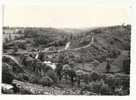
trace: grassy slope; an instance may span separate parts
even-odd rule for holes
[[[114,72],[120,71],[123,65],[122,64],[124,59],[125,59],[129,56],[127,52],[126,53],[124,57],[122,53],[125,51],[130,51],[130,39],[131,31],[130,26],[125,27],[123,26],[113,26],[115,27],[110,27],[100,28],[93,30],[89,31],[91,32],[82,33],[85,35],[82,35],[78,38],[76,40],[72,40],[72,43],[71,48],[80,47],[84,46],[84,44],[86,45],[90,43],[92,35],[91,33],[93,32],[94,34],[94,44],[91,46],[87,47],[83,49],[81,49],[75,52],[75,54],[80,55],[81,59],[82,57],[82,62],[86,63],[87,62],[94,62],[96,60],[101,63],[96,69],[100,71],[103,71],[105,68],[106,63],[105,61],[106,59],[104,58],[109,58],[113,59],[112,69],[110,69]],[[91,64],[90,65],[91,67]]]

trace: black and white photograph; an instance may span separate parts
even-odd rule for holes
[[[20,95],[65,95],[102,96],[128,96],[130,93],[130,70],[131,32],[131,25],[127,8],[119,7],[78,6],[61,6],[27,5],[2,5],[2,24],[2,65],[2,73],[1,90],[1,94]]]

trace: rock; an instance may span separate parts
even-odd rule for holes
[[[2,89],[2,93],[7,94],[13,94],[14,93],[13,88],[13,86],[9,84],[2,83],[1,85]]]

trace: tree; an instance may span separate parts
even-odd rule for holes
[[[9,40],[12,40],[11,34],[9,32]]]

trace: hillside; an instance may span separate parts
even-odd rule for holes
[[[62,88],[70,89],[71,93],[73,90],[68,79],[68,83],[63,83],[67,80],[63,79],[61,83],[55,84],[58,77],[54,71],[44,72],[45,76],[37,72],[33,71],[33,66],[40,66],[42,73],[42,64],[37,63],[32,66],[32,63],[27,63],[30,65],[23,65],[21,61],[22,57],[27,54],[37,53],[37,49],[40,49],[44,60],[49,61],[56,63],[61,63],[62,65],[69,64],[73,69],[71,70],[83,72],[83,78],[81,83],[81,87],[75,86],[77,90],[84,91],[84,87],[88,87],[87,89],[92,95],[92,90],[94,94],[105,94],[110,95],[115,93],[114,89],[120,87],[116,87],[116,84],[123,87],[123,93],[117,95],[124,95],[129,94],[129,83],[130,61],[130,55],[131,25],[125,26],[117,26],[105,27],[81,29],[72,29],[40,28],[19,28],[20,30],[16,34],[20,35],[20,37],[3,42],[3,63],[2,67],[3,67],[2,77],[4,82],[14,79],[19,80],[16,84],[20,84],[21,82],[22,87],[33,94],[34,94],[31,88],[35,88],[42,84],[42,87],[55,85],[55,87],[61,87],[60,90],[64,92]],[[110,68],[109,73],[106,72],[107,60],[110,62]],[[90,83],[86,86],[85,81],[89,80]],[[25,85],[28,81],[30,87],[25,87]],[[37,87],[36,91],[42,92],[46,90],[40,90],[39,91]],[[17,29],[15,28],[11,28],[12,30]],[[98,86],[100,88],[97,91]],[[113,85],[110,83],[115,83]],[[36,86],[33,84],[37,84]],[[110,89],[114,88],[113,90]],[[11,36],[12,38],[12,33]],[[102,91],[107,91],[105,92]]]
[[[109,58],[112,59],[111,62],[111,63],[113,62],[115,66],[114,71],[112,72],[117,72],[122,70],[122,67],[120,66],[124,66],[121,63],[123,63],[123,60],[128,59],[130,59],[130,40],[131,30],[130,26],[125,26],[127,27],[121,26],[116,26],[112,27],[108,27],[95,29],[88,32],[77,35],[77,37],[73,37],[73,38],[71,41],[70,49],[76,49],[72,51],[73,55],[77,56],[75,58],[76,62],[83,63],[88,63],[86,62],[92,63],[97,61],[97,65],[102,65],[99,63],[104,63],[108,57]],[[92,40],[92,36],[94,37],[94,41],[93,44],[90,44]],[[126,51],[127,51],[126,56],[120,56]],[[120,64],[116,64],[116,63],[120,62]],[[100,67],[96,68],[99,70],[98,68]],[[92,34],[93,32],[93,36]],[[118,67],[116,66],[118,65]],[[77,49],[78,48],[80,49]],[[106,63],[105,64],[106,66]],[[90,65],[91,67],[91,64]]]
[[[23,36],[20,40],[19,38],[17,43],[15,40],[12,42],[9,43],[12,44],[12,47],[16,45],[13,44],[17,44],[21,47],[20,45],[23,44],[23,47],[27,47],[25,49],[28,51],[32,50],[34,48],[39,48],[43,49],[53,47],[52,51],[53,50],[57,50],[62,49],[65,47],[66,43],[70,42],[70,47],[68,48],[73,50],[71,51],[72,50],[65,51],[66,55],[70,57],[70,52],[75,57],[71,59],[74,59],[75,63],[84,63],[97,61],[97,63],[101,63],[104,61],[106,61],[106,58],[116,59],[123,51],[130,51],[130,40],[131,30],[131,26],[127,25],[128,26],[116,26],[106,27],[102,27],[91,29],[88,28],[83,30],[79,29],[80,30],[76,29],[65,29],[45,28],[25,28],[24,31],[24,38]],[[93,38],[93,44],[91,44],[92,40],[92,36]],[[73,34],[74,31],[77,34]],[[57,59],[57,57],[55,57],[53,58]],[[24,41],[21,43],[19,42]]]

